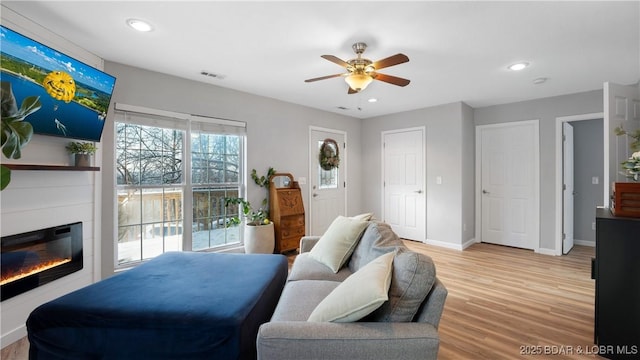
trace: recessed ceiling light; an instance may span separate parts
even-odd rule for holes
[[[127,19],[127,24],[134,29],[141,32],[148,32],[152,30],[152,26],[148,23],[142,20],[136,19]]]
[[[515,71],[519,71],[529,66],[529,63],[527,62],[519,62],[521,63],[516,63],[509,66],[508,65],[508,69]]]
[[[378,101],[376,98],[371,98],[367,100],[369,101],[368,102],[370,103],[374,103]]]

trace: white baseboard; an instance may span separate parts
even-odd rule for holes
[[[474,244],[477,241],[473,238],[469,240],[462,244],[457,244],[441,241],[436,240],[426,239],[425,243],[431,245],[447,248],[452,249],[459,250],[461,251]]]
[[[462,248],[463,250],[476,243],[477,243],[481,242],[475,239],[476,238],[471,238],[462,244]]]
[[[10,331],[5,332],[0,339],[0,347],[3,348],[21,339],[22,338],[27,336],[26,325],[22,325]]]
[[[593,247],[595,247],[595,241],[581,240],[574,239],[574,244],[577,245]]]
[[[534,252],[539,253],[545,255],[555,256],[559,256],[562,254],[558,254],[555,249],[543,248],[539,248],[534,250],[536,251]]]

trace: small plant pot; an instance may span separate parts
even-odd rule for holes
[[[91,155],[87,154],[75,154],[75,166],[78,167],[90,167],[91,165]]]
[[[244,241],[245,253],[251,254],[255,253],[268,254],[272,254],[274,250],[275,242],[274,226],[272,222],[267,225],[252,226],[246,225],[244,227]]]

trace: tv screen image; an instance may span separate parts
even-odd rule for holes
[[[4,26],[0,26],[0,63],[2,92],[10,90],[15,98],[18,110],[25,98],[38,95],[42,107],[24,119],[33,125],[34,133],[39,134],[99,142],[100,140],[115,84],[115,77],[20,34]],[[3,117],[5,110],[5,93],[2,97]]]

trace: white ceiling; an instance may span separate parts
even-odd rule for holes
[[[607,81],[631,85],[640,80],[640,6],[638,1],[618,2],[436,2],[422,1],[400,2],[359,1],[351,2],[305,1],[268,2],[174,1],[1,1],[3,5],[106,60],[125,64],[320,109],[363,118],[460,101],[478,107],[598,89]],[[364,55],[374,61],[401,52],[410,57],[410,62],[385,69],[379,72],[411,79],[411,83],[404,88],[377,81],[359,94],[347,95],[347,86],[341,77],[305,84],[305,79],[344,72],[342,67],[319,57],[329,53],[345,60],[355,57],[350,45],[360,41],[370,45]],[[155,26],[151,33],[137,33],[125,24],[127,18],[140,18]],[[532,65],[520,72],[508,71],[507,66],[518,61],[528,61]],[[202,70],[222,75],[223,79],[210,78],[199,74]],[[547,82],[535,86],[533,79],[547,77]],[[375,104],[366,101],[371,97],[379,99]]]

